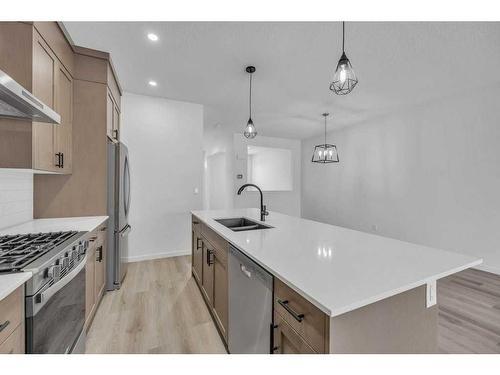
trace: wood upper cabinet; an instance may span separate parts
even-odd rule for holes
[[[22,22],[1,22],[0,27],[0,68],[18,82],[35,96],[62,116],[61,125],[27,120],[11,119],[0,119],[0,167],[5,168],[22,168],[61,173],[72,173],[72,151],[71,140],[72,136],[73,94],[71,70],[74,64],[72,50],[56,22],[47,22],[26,23]]]
[[[34,29],[33,36],[33,74],[32,93],[47,105],[54,108],[56,94],[55,93],[55,81],[57,65],[57,59],[40,35]],[[54,133],[56,125],[45,123],[33,122],[33,168],[48,171],[57,171],[57,167],[58,161],[54,152]]]
[[[71,76],[49,46],[35,29],[33,35],[33,94],[60,114],[61,118],[60,124],[52,124],[33,122],[33,169],[65,173],[72,173],[72,154],[73,92],[73,80]]]
[[[61,124],[54,126],[54,153],[59,166],[57,171],[64,173],[72,173],[72,135],[73,113],[73,80],[71,76],[61,63],[56,63],[56,70],[55,83],[56,91],[55,90],[56,97],[55,110],[61,115]]]
[[[107,134],[108,138],[114,142],[119,142],[120,136],[120,111],[118,106],[110,90],[108,88],[107,101]]]

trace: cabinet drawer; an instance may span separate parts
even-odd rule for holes
[[[20,324],[24,318],[23,305],[24,305],[23,290],[24,286],[20,286],[14,291],[9,295],[0,301],[0,343],[3,343],[13,332]]]
[[[275,312],[274,317],[273,348],[273,354],[316,354],[312,347],[296,332],[292,328],[281,315]]]
[[[216,257],[220,259],[222,263],[227,264],[228,242],[221,237],[208,227],[209,226],[204,225],[202,227],[202,232],[204,236],[211,244],[214,248]]]
[[[201,234],[201,222],[198,218],[193,215],[192,216],[192,230]]]
[[[107,226],[106,224],[102,224],[97,230],[97,237],[98,237],[97,241],[99,245],[105,244],[104,243],[107,236]]]
[[[324,353],[328,347],[328,339],[329,319],[325,314],[311,303],[283,283],[280,279],[275,278],[274,295],[274,308],[280,315],[299,335],[303,337],[312,348],[319,353]]]
[[[11,334],[0,346],[0,354],[21,354],[25,353],[24,327],[24,324],[20,324]]]

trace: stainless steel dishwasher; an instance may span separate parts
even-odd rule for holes
[[[228,278],[229,300],[228,344],[229,352],[235,354],[249,354],[256,353],[269,354],[271,350],[272,313],[273,297],[273,276],[238,250],[231,246],[229,252],[229,274]]]

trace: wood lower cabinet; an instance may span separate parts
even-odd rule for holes
[[[273,347],[273,354],[314,354],[316,353],[312,347],[288,324],[286,320],[281,317],[281,315],[275,312],[274,317]]]
[[[224,342],[227,344],[228,312],[228,278],[227,261],[228,243],[224,239],[217,235],[193,216],[192,221],[192,271],[194,278],[198,284],[211,314]]]
[[[21,354],[25,352],[25,343],[24,336],[25,328],[24,323],[25,319],[24,310],[24,285],[19,287],[9,295],[0,301],[0,354]]]
[[[87,258],[85,267],[86,285],[86,295],[85,324],[86,328],[88,328],[94,312],[95,304],[95,248],[91,245],[87,251]]]
[[[89,329],[98,306],[105,291],[106,269],[106,225],[103,225],[90,234],[90,243],[87,252],[87,259],[85,267],[86,279],[86,300],[85,323],[85,330]]]
[[[202,282],[203,252],[203,244],[202,240],[201,235],[198,231],[192,230],[192,272],[196,280],[200,283]]]
[[[213,308],[214,290],[214,274],[215,266],[214,268],[215,260],[215,256],[213,247],[206,241],[203,241],[203,261],[202,265],[203,269],[202,274],[202,288],[210,308]]]
[[[227,339],[228,315],[228,281],[227,258],[227,246],[226,249],[217,248],[215,249],[214,272],[214,288],[213,308],[215,317],[223,336]]]

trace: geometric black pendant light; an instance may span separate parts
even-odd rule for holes
[[[253,139],[257,134],[257,132],[254,123],[253,125],[252,114],[252,76],[253,74],[256,70],[254,66],[247,66],[245,70],[249,75],[250,76],[249,81],[250,79],[249,86],[249,119],[245,128],[244,135],[246,138]]]
[[[313,155],[311,161],[317,163],[334,163],[339,162],[338,152],[336,146],[332,144],[327,144],[326,140],[327,134],[327,118],[329,115],[329,113],[323,113],[322,115],[324,118],[325,135],[324,140],[324,144],[316,145],[314,149]]]
[[[330,85],[330,90],[339,95],[346,95],[350,93],[358,83],[357,79],[351,64],[345,53],[344,47],[345,37],[345,22],[342,22],[343,31],[342,32],[342,54],[340,59],[337,65],[336,70],[334,74],[333,80]]]

